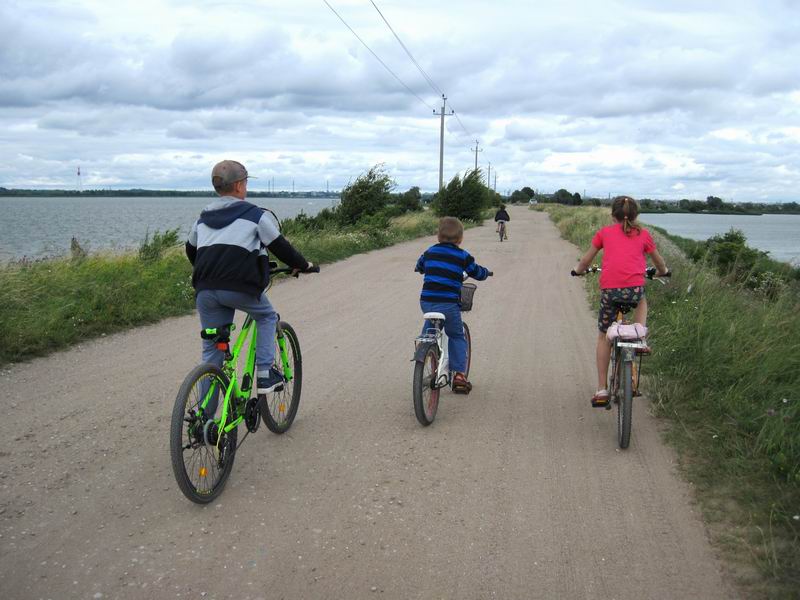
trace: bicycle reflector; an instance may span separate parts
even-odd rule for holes
[[[219,342],[215,344],[215,345],[217,349],[223,351],[227,352],[229,348],[229,346],[228,342]]]

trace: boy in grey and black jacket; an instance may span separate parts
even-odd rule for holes
[[[245,311],[256,321],[257,333],[256,364],[258,369],[257,384],[259,394],[268,393],[283,384],[283,375],[274,365],[275,356],[274,343],[278,315],[263,292],[269,281],[269,252],[298,272],[307,270],[312,266],[281,234],[271,215],[266,211],[245,201],[248,175],[244,166],[235,161],[226,160],[217,164],[212,171],[212,183],[220,197],[202,211],[200,217],[192,226],[186,246],[186,254],[193,266],[192,283],[196,291],[196,304],[202,328],[216,328],[232,323],[235,309]],[[211,340],[203,340],[202,361],[221,366],[224,357]],[[215,407],[208,407],[211,415]]]

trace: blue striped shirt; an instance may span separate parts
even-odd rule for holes
[[[421,255],[416,264],[416,270],[424,274],[424,281],[421,296],[421,301],[451,303],[459,303],[464,271],[469,276],[477,280],[485,280],[488,275],[488,270],[475,262],[474,258],[466,251],[451,243],[439,243],[432,246]]]

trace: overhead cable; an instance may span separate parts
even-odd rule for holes
[[[330,4],[327,0],[322,0],[328,7],[342,22],[353,34],[361,43],[390,74],[410,93],[431,110],[436,110],[417,94],[396,75],[380,57],[375,53]]]
[[[417,68],[434,91],[441,96],[446,95],[442,91],[425,71],[414,57],[410,51],[397,34],[381,11],[377,6],[373,0],[370,0],[373,6],[381,17],[400,45],[409,57],[412,62]]]

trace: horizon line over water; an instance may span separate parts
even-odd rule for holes
[[[29,197],[8,196],[0,198],[0,209],[3,215],[0,242],[0,262],[6,262],[25,257],[36,259],[69,255],[71,238],[75,237],[84,249],[90,252],[106,250],[117,251],[137,249],[147,234],[178,228],[180,238],[185,239],[192,224],[213,198],[201,196],[125,197],[100,196]],[[293,217],[302,212],[310,216],[338,203],[338,199],[314,197],[252,197],[252,203],[273,210],[280,220]]]
[[[639,216],[639,220],[646,224],[651,224],[662,228],[674,235],[700,241],[704,241],[713,236],[726,233],[732,229],[742,230],[750,247],[767,252],[771,258],[800,267],[800,215],[781,214],[745,215],[728,215],[669,213],[646,213]]]

